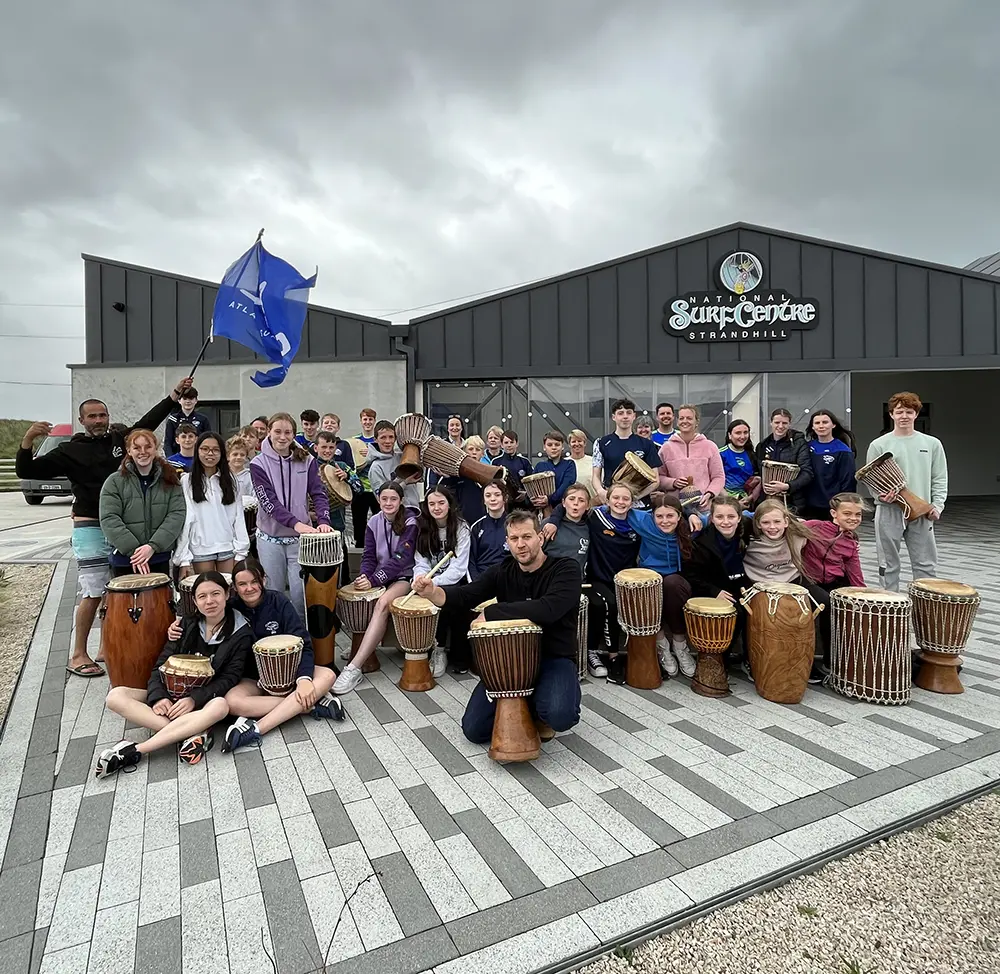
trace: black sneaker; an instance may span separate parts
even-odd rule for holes
[[[240,717],[226,730],[220,749],[222,753],[228,753],[234,751],[239,747],[250,746],[260,747],[261,741],[261,735],[258,730],[256,722],[253,718],[245,717]]]
[[[187,764],[194,765],[200,762],[204,756],[212,747],[214,743],[214,737],[210,730],[190,737],[180,744],[178,749],[179,757]]]
[[[626,654],[620,653],[608,658],[607,669],[607,682],[620,685],[624,685],[626,681],[626,666],[627,658]]]
[[[469,673],[469,667],[467,664],[463,664],[459,663],[461,664],[456,664],[451,667],[452,674],[457,675],[464,675]]]
[[[95,770],[95,777],[100,778],[108,777],[122,770],[129,772],[134,770],[143,756],[133,741],[124,740],[113,746],[103,751],[98,758]]]
[[[336,721],[343,721],[345,718],[345,712],[343,703],[339,698],[331,693],[326,693],[323,697],[318,700],[312,711],[312,716],[316,719],[328,719]]]

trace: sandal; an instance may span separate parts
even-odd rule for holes
[[[80,677],[87,678],[93,678],[106,675],[104,669],[96,663],[91,661],[74,667],[66,665],[67,672]]]

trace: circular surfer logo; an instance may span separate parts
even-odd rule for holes
[[[760,284],[763,276],[763,270],[761,262],[755,255],[748,252],[736,252],[723,259],[719,269],[719,277],[721,285],[736,295],[740,295],[750,292]]]

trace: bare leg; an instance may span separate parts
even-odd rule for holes
[[[216,561],[212,560],[213,561],[195,561],[192,566],[195,576],[205,572],[218,570]]]
[[[149,740],[138,745],[138,750],[142,753],[149,753],[182,741],[209,728],[226,717],[229,711],[224,698],[215,698],[201,708],[170,721],[167,726],[155,733]]]
[[[224,560],[216,561],[217,570],[222,573],[232,575],[235,559],[228,559]]]
[[[393,600],[406,594],[410,589],[410,583],[406,581],[396,581],[389,586],[384,594],[378,599],[373,616],[365,632],[362,642],[356,655],[349,665],[360,669],[380,643],[386,631],[390,614],[390,607]]]
[[[170,723],[168,719],[154,713],[151,707],[145,703],[147,692],[141,689],[125,687],[115,687],[110,690],[106,699],[106,705],[108,709],[132,722],[156,732],[160,730]]]
[[[270,696],[269,701],[275,701],[268,708],[267,712],[261,715],[257,722],[258,730],[261,734],[266,733],[293,717],[305,712],[293,692],[287,696],[278,698]],[[314,667],[313,681],[318,699],[331,690],[335,677],[333,671],[326,667]]]
[[[82,598],[77,607],[75,617],[75,632],[72,652],[69,662],[70,667],[77,667],[92,662],[87,649],[87,642],[102,598]]]

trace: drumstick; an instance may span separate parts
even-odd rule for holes
[[[452,558],[454,553],[449,551],[431,568],[426,577],[431,578]],[[411,589],[409,593],[403,597],[399,604],[400,607],[406,605],[410,598],[415,594],[415,590]]]

